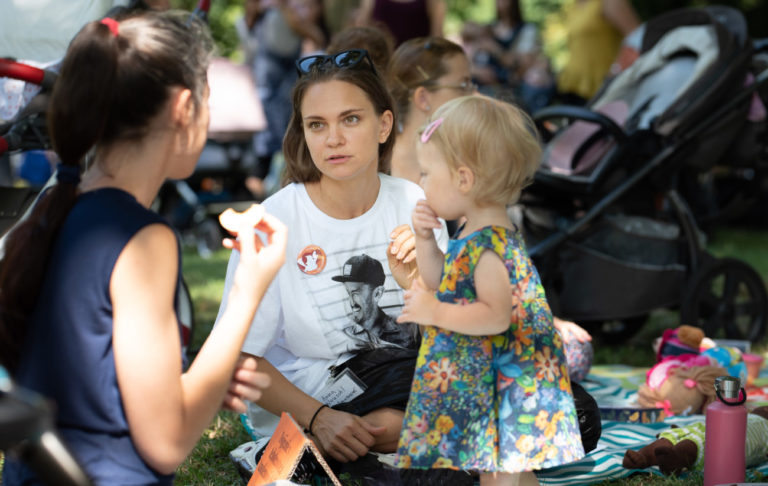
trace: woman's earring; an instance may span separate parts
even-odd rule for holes
[[[431,109],[432,108],[428,105],[426,106],[425,107],[426,111],[430,111]]]

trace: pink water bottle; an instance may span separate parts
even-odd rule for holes
[[[744,482],[745,478],[745,454],[747,411],[743,404],[746,400],[746,392],[740,386],[740,378],[729,376],[722,376],[715,379],[715,390],[718,399],[711,403],[706,409],[706,421],[704,467],[704,486]]]

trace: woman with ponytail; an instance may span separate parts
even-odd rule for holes
[[[252,234],[254,226],[268,235],[266,243],[254,237],[224,242],[240,250],[240,260],[225,315],[185,372],[174,296],[180,281],[180,243],[168,223],[148,208],[167,178],[186,178],[192,173],[205,141],[209,117],[206,72],[212,44],[204,24],[182,12],[149,12],[116,20],[107,18],[86,24],[69,45],[51,99],[48,123],[54,147],[59,156],[58,183],[44,194],[31,215],[9,235],[0,277],[0,360],[20,386],[40,393],[56,403],[56,429],[95,484],[172,484],[174,473],[222,405],[243,412],[245,400],[257,400],[269,379],[256,369],[255,360],[238,360],[243,342],[259,302],[284,259],[286,228],[271,215],[240,217],[239,233]],[[7,455],[1,480],[4,486],[39,484],[33,470]]]

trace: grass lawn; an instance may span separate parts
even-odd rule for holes
[[[176,485],[242,485],[241,481],[234,467],[228,459],[228,452],[249,439],[239,421],[239,417],[229,412],[221,412],[208,429],[204,432],[198,445],[192,454],[178,470]],[[196,329],[193,338],[193,347],[199,347],[210,329],[218,311],[229,252],[222,249],[207,260],[201,259],[192,249],[185,251],[183,269],[195,306]],[[651,366],[654,362],[654,355],[650,347],[651,341],[665,329],[680,325],[676,311],[660,310],[652,313],[650,318],[640,331],[624,344],[608,344],[601,341],[600,336],[595,336],[595,363],[601,364],[620,363],[636,366]],[[768,252],[765,247],[768,242],[768,232],[748,229],[724,229],[714,235],[708,249],[716,256],[732,256],[746,261],[756,269],[764,281],[768,282]],[[599,483],[603,485],[616,485],[691,486],[701,484],[701,476],[691,475],[685,479],[663,478],[656,476],[637,475],[629,479]],[[764,353],[768,348],[768,342],[753,343],[753,350]]]

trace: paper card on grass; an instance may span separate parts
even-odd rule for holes
[[[297,466],[305,453],[310,453],[322,467],[335,486],[342,486],[312,441],[304,434],[302,430],[289,414],[284,412],[277,427],[252,475],[247,486],[262,486],[281,479],[291,479]]]

